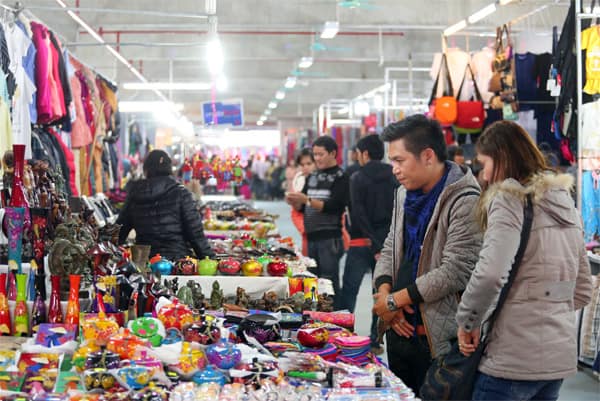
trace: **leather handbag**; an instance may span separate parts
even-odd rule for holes
[[[494,72],[501,72],[509,70],[511,68],[510,63],[512,56],[512,45],[508,28],[506,24],[501,27],[497,27],[496,44],[495,48],[496,50],[496,55],[493,61],[492,66]],[[503,39],[505,33],[506,35],[506,44]]]
[[[488,86],[488,91],[494,93],[500,92],[502,89],[502,73],[500,72],[494,72]]]
[[[457,118],[455,124],[455,131],[460,134],[471,134],[481,132],[485,122],[485,113],[483,100],[479,90],[472,70],[470,64],[467,64],[462,82],[457,94]],[[465,101],[461,101],[460,98],[467,76],[469,72],[472,79],[474,90],[474,96],[469,100]]]
[[[449,126],[453,125],[457,117],[457,102],[455,98],[448,66],[446,55],[444,53],[440,66],[432,91],[429,104],[430,106],[430,115],[443,126]],[[446,84],[443,97],[436,98],[440,77],[445,69]]]
[[[529,240],[533,219],[533,207],[531,195],[527,195],[524,207],[524,219],[519,247],[510,272],[508,280],[502,289],[495,310],[482,326],[486,333],[474,353],[467,357],[460,353],[458,343],[455,339],[451,344],[451,349],[449,353],[434,360],[426,375],[424,383],[420,390],[420,396],[424,401],[443,400],[471,400],[475,381],[481,359],[485,351],[490,333],[514,282]]]

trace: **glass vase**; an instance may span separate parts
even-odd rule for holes
[[[17,295],[14,316],[14,335],[18,337],[25,337],[29,336],[29,315],[26,302],[27,274],[16,274],[17,290]]]
[[[11,321],[8,300],[6,291],[7,273],[0,273],[0,335],[11,336]]]
[[[8,299],[13,301],[16,300],[16,286],[15,273],[22,273],[22,247],[24,223],[25,209],[22,207],[7,207],[5,210],[5,220],[7,229],[8,245],[8,267],[9,271],[8,284]]]
[[[63,323],[63,316],[60,299],[60,286],[61,278],[60,276],[52,275],[51,278],[51,293],[49,302],[48,315],[48,323]]]
[[[25,193],[25,188],[23,183],[23,179],[25,159],[24,158],[26,145],[22,144],[14,144],[13,149],[14,169],[10,201],[8,206],[15,207],[27,207],[28,205],[27,199]]]
[[[38,266],[44,266],[45,243],[48,220],[49,209],[45,208],[39,208],[31,208],[33,235],[33,250],[34,258]]]
[[[80,304],[79,301],[79,292],[81,279],[81,275],[69,275],[70,288],[68,301],[65,319],[65,323],[79,325]]]
[[[45,301],[45,275],[35,275],[35,284],[36,296],[32,307],[31,322],[32,328],[32,332],[37,332],[40,324],[47,322],[47,317]]]

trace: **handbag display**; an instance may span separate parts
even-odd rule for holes
[[[489,335],[513,284],[527,246],[533,221],[533,211],[532,196],[528,194],[524,207],[524,219],[521,233],[520,244],[511,269],[508,280],[502,289],[495,310],[482,326],[482,338],[474,353],[467,357],[460,353],[458,343],[455,339],[451,344],[451,349],[449,353],[434,360],[426,375],[424,383],[420,390],[420,396],[424,401],[443,400],[471,400],[473,389],[480,362],[486,348]]]
[[[510,37],[510,35],[507,24],[497,28],[496,41],[495,50],[496,48],[496,55],[492,63],[493,71],[496,72],[501,72],[509,70],[511,68],[510,63],[512,56],[512,43]],[[506,33],[506,46],[503,40],[504,33]]]
[[[460,134],[472,134],[481,132],[485,122],[485,113],[483,100],[478,87],[472,70],[470,64],[467,64],[462,82],[457,94],[457,116],[455,124],[455,131]],[[466,101],[461,101],[460,98],[467,76],[469,72],[474,86],[474,97]]]
[[[437,121],[443,126],[449,126],[453,125],[457,117],[457,102],[455,98],[448,66],[446,55],[444,53],[435,82],[433,86],[429,104],[430,108],[430,116]],[[445,77],[447,84],[442,97],[436,98],[441,74],[445,68]]]

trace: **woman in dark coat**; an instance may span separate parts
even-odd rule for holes
[[[161,150],[152,150],[145,159],[143,167],[145,179],[134,182],[129,185],[127,198],[124,206],[118,218],[117,223],[122,225],[119,238],[121,243],[125,242],[132,228],[136,231],[136,244],[151,246],[151,255],[159,254],[165,258],[174,261],[187,256],[193,256],[192,249],[198,259],[214,255],[204,235],[201,216],[191,193],[172,176],[172,165],[171,160],[167,153]]]

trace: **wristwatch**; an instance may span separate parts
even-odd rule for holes
[[[387,303],[388,310],[392,312],[399,310],[394,299],[393,294],[389,294],[386,299]]]

